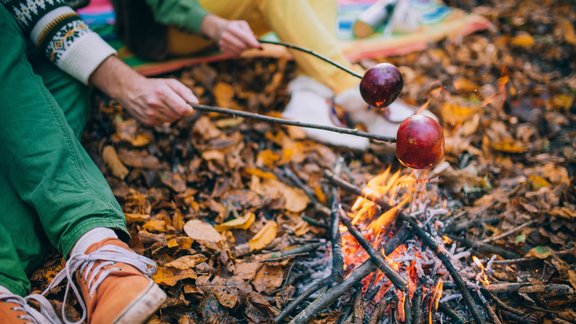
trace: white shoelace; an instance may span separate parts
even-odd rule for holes
[[[44,296],[36,294],[32,294],[24,298],[13,294],[0,294],[0,301],[10,302],[19,305],[12,308],[12,310],[25,312],[26,314],[18,316],[20,319],[29,321],[33,323],[44,324],[57,324],[61,323],[50,303]],[[29,300],[34,300],[40,304],[40,312],[28,304]]]
[[[45,295],[52,289],[60,284],[63,280],[67,279],[67,286],[65,291],[62,309],[62,319],[65,324],[78,324],[83,322],[87,316],[87,307],[79,289],[74,281],[74,275],[77,270],[84,274],[83,279],[88,281],[89,294],[92,297],[102,282],[112,273],[122,271],[122,268],[116,268],[102,269],[107,266],[112,265],[118,262],[131,265],[144,274],[150,277],[156,272],[156,263],[148,258],[114,245],[107,245],[89,254],[79,253],[71,255],[64,268],[59,272],[51,283],[41,295]],[[79,321],[75,322],[69,321],[65,313],[66,305],[70,288],[72,289],[82,309],[82,315]],[[96,262],[102,262],[96,266]],[[94,279],[98,276],[98,279]]]

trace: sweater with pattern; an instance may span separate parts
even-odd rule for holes
[[[65,0],[0,0],[1,4],[12,14],[25,35],[42,51],[49,60],[64,71],[85,84],[87,84],[90,76],[103,61],[111,55],[115,54],[115,50],[88,27],[73,9],[68,6]]]

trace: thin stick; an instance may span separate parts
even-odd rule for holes
[[[376,265],[369,261],[367,261],[352,271],[348,277],[341,283],[333,287],[313,302],[295,317],[290,323],[305,323],[312,318],[321,310],[335,302],[339,297],[345,293],[350,291],[355,284],[372,272],[377,269]],[[393,253],[394,249],[404,242],[410,234],[410,232],[406,226],[402,226],[391,239],[386,242],[384,248],[386,254]]]
[[[510,230],[498,235],[487,238],[479,242],[486,244],[487,243],[488,243],[501,239],[517,232],[526,227],[533,225],[535,223],[535,219],[525,223]]]
[[[323,287],[327,285],[333,279],[329,276],[319,281],[301,294],[297,297],[289,304],[285,307],[282,311],[275,319],[275,323],[279,323],[281,321],[287,316],[311,295],[318,290]]]
[[[190,105],[196,110],[203,112],[212,112],[222,114],[230,115],[234,117],[238,116],[257,120],[270,123],[294,126],[317,129],[355,136],[363,137],[375,140],[389,142],[396,142],[396,138],[392,137],[384,136],[361,131],[357,129],[352,129],[322,125],[291,120],[280,118],[261,115],[260,114],[220,107],[203,105]]]
[[[383,257],[381,253],[374,248],[364,237],[358,228],[354,225],[351,222],[346,216],[341,214],[340,219],[348,229],[349,231],[356,240],[364,249],[368,254],[370,256],[370,260],[375,263],[378,267],[385,275],[394,285],[398,289],[406,293],[407,282],[393,269],[389,266]]]
[[[421,320],[422,310],[422,295],[423,291],[421,286],[419,286],[416,290],[414,294],[413,301],[413,314],[412,319],[413,317],[413,323],[418,324],[419,324]]]
[[[332,198],[331,218],[330,225],[330,238],[332,245],[332,275],[334,283],[338,283],[342,282],[344,273],[344,265],[342,247],[341,242],[341,238],[339,229],[340,217],[340,198],[337,190],[333,190],[335,191]]]
[[[303,52],[307,54],[311,55],[344,71],[362,80],[362,76],[335,62],[326,57],[319,54],[313,51],[299,46],[281,42],[263,40],[259,40],[259,42],[265,44],[269,44],[283,46],[287,48]]]
[[[482,324],[485,322],[478,309],[465,283],[452,263],[444,248],[441,248],[418,224],[416,220],[412,217],[400,212],[397,217],[411,226],[415,234],[419,237],[421,241],[431,249],[442,262],[456,284],[474,319],[475,323]],[[372,201],[384,208],[389,209],[390,205],[382,199],[373,195],[367,194],[360,188],[346,181],[335,176],[332,172],[325,170],[324,172],[324,176],[333,183],[342,188]]]
[[[465,322],[458,314],[451,309],[444,303],[440,303],[439,306],[439,310],[449,317],[450,317],[454,324],[455,323],[460,324],[464,324]]]

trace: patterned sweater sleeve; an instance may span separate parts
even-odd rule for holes
[[[68,7],[65,0],[0,0],[7,10],[11,12],[26,36],[44,53],[48,59],[64,71],[87,85],[90,76],[103,61],[111,55],[115,54],[115,50],[89,28],[72,8]]]

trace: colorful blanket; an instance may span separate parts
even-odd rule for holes
[[[413,33],[392,33],[380,31],[366,39],[355,39],[352,34],[352,25],[355,18],[377,0],[339,0],[338,35],[345,55],[353,61],[369,58],[402,55],[425,49],[432,43],[444,38],[457,39],[477,31],[486,29],[491,25],[485,18],[472,14],[466,14],[460,11],[456,10],[446,19],[439,23],[428,25]],[[123,60],[144,75],[156,75],[170,72],[195,64],[229,59],[230,57],[216,51],[206,52],[192,56],[157,62],[148,61],[139,58],[129,51],[115,35],[113,26],[115,17],[110,0],[92,0],[89,6],[78,11],[87,23],[116,49]],[[265,47],[264,51],[247,52],[244,56],[249,57],[255,56],[290,57],[286,49],[271,45]],[[265,37],[269,39],[276,39],[272,34]]]

